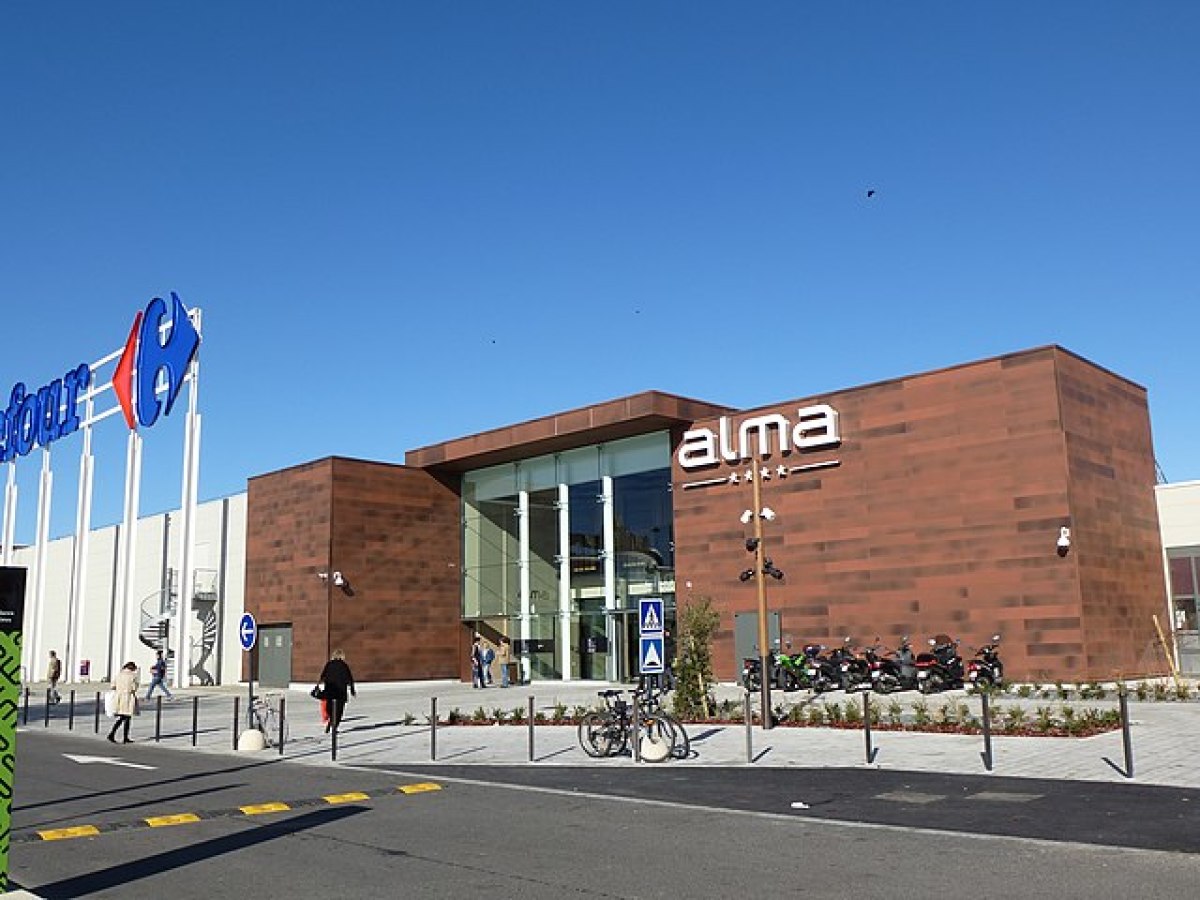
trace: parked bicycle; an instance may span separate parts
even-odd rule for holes
[[[267,746],[278,746],[281,739],[285,744],[289,737],[289,726],[286,719],[282,719],[277,708],[280,699],[279,695],[255,695],[249,710],[250,725],[263,733]],[[280,728],[282,722],[282,734]]]
[[[578,727],[579,742],[585,753],[595,758],[613,756],[627,752],[634,737],[634,703],[637,710],[637,736],[639,756],[646,762],[655,762],[686,758],[690,751],[690,743],[683,725],[661,707],[662,692],[653,689],[633,691],[633,704],[623,698],[624,690],[611,689],[598,692],[606,708],[585,713]]]

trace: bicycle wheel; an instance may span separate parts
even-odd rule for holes
[[[674,749],[677,738],[674,726],[668,717],[661,713],[652,713],[644,717],[639,724],[639,757],[646,762],[662,762],[674,757]]]
[[[278,739],[278,722],[274,708],[267,706],[260,711],[258,716],[259,727],[264,735],[267,746],[275,746]]]
[[[690,754],[690,740],[683,724],[671,714],[663,712],[659,715],[671,725],[673,737],[671,756],[676,759],[686,759]]]
[[[595,758],[609,756],[612,752],[613,734],[611,718],[606,714],[601,712],[593,711],[585,714],[581,720],[578,729],[579,743],[586,754]]]

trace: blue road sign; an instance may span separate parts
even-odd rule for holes
[[[664,672],[664,638],[660,635],[649,636],[643,635],[640,639],[640,673],[645,674],[660,674]]]
[[[238,634],[240,645],[244,651],[248,651],[254,648],[257,635],[257,628],[256,621],[253,615],[247,612],[241,618],[239,625]]]
[[[663,602],[661,598],[644,598],[639,601],[639,613],[640,633],[644,635],[651,634],[661,635],[664,629],[663,612]]]

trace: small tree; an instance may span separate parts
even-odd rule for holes
[[[712,710],[710,704],[710,692],[715,683],[712,662],[712,641],[720,623],[720,615],[713,607],[711,598],[700,597],[680,607],[677,614],[677,658],[675,662],[675,675],[674,712],[682,718],[710,717]]]

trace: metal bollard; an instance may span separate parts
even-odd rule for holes
[[[338,742],[338,727],[336,723],[331,728],[331,761],[336,762],[337,758]],[[338,701],[334,701],[335,705]]]
[[[744,696],[744,714],[745,734],[747,763],[753,763],[753,747],[752,724],[751,705],[749,691]]]
[[[162,701],[162,696],[160,695],[156,697],[155,724],[155,734],[154,739],[156,743],[160,742],[161,738]]]
[[[240,696],[233,696],[233,735],[232,742],[233,748],[236,752],[238,745],[238,731],[240,720],[239,710],[240,706]]]
[[[284,754],[285,731],[286,715],[286,697],[280,696],[279,717],[278,750],[280,757]]]
[[[872,740],[871,712],[870,703],[870,692],[863,692],[863,717],[864,729],[865,751],[866,762],[868,765],[874,762],[876,751],[873,747]]]
[[[69,696],[68,717],[68,729],[69,731],[73,730],[75,707],[75,689],[71,689]]]
[[[635,763],[641,763],[640,744],[639,706],[636,691],[631,701],[632,711],[632,729],[633,755]]]
[[[50,689],[47,689],[45,698],[44,713],[44,726],[48,728],[50,720],[50,713],[51,703],[50,701],[51,693]]]
[[[103,704],[101,692],[97,691],[95,696],[94,717],[94,732],[99,735],[101,713]]]
[[[197,746],[198,719],[199,713],[199,695],[194,695],[193,700],[191,742],[193,747]]]
[[[1127,692],[1123,684],[1119,691],[1119,700],[1125,767],[1125,777],[1134,778],[1134,765],[1128,708]]]
[[[22,725],[27,725],[29,716],[29,705],[30,691],[28,687],[26,687],[24,693]]]
[[[430,760],[435,762],[437,754],[437,697],[431,697],[430,727]]]
[[[982,726],[984,745],[982,756],[985,769],[990,772],[994,765],[991,732],[990,699],[990,690],[985,690],[981,693],[982,707]]]
[[[533,763],[535,756],[535,730],[534,726],[535,720],[535,698],[531,695],[528,699],[528,760]]]

